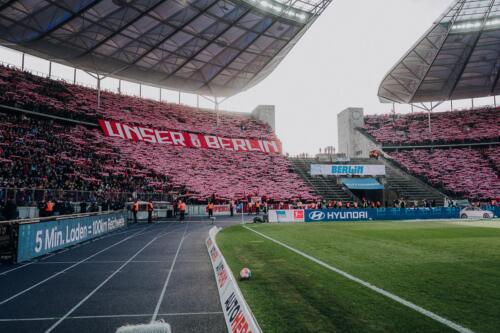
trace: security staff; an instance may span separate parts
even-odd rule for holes
[[[45,213],[46,211],[47,216],[52,216],[54,211],[54,203],[49,199],[46,204]]]
[[[209,202],[207,206],[208,215],[209,219],[211,217],[213,217],[214,204],[211,202]]]
[[[186,206],[186,205],[181,199],[179,202],[179,203],[178,207],[180,215],[180,219],[179,219],[182,224],[185,218]]]
[[[148,219],[148,223],[152,223],[152,217],[154,209],[154,208],[153,204],[151,200],[149,200],[147,204]]]
[[[256,215],[259,215],[260,213],[260,208],[261,206],[260,201],[256,201],[255,206]]]
[[[137,200],[136,199],[132,205],[131,209],[133,214],[134,222],[135,223],[137,223],[137,214],[139,211],[139,204]]]

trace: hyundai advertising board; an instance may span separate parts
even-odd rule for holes
[[[311,210],[307,209],[309,210],[305,210],[305,222],[324,222],[347,221],[365,221],[369,219],[369,212],[367,209],[335,210],[326,210],[328,209],[320,210]]]

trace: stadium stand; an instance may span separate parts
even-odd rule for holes
[[[431,113],[432,132],[429,132],[428,125],[428,113],[399,114],[397,115],[388,114],[384,115],[371,115],[365,116],[365,125],[362,129],[376,140],[376,141],[385,145],[405,145],[450,143],[481,142],[499,139],[500,127],[500,108],[481,108],[483,109],[446,112]]]
[[[265,196],[271,200],[286,201],[294,199],[307,200],[317,199],[310,188],[295,174],[289,161],[283,156],[215,150],[193,149],[127,141],[118,138],[108,138],[97,128],[86,128],[81,125],[17,115],[1,115],[0,135],[4,137],[0,154],[3,163],[0,169],[0,187],[33,188],[51,188],[69,190],[136,192],[161,191],[175,191],[201,201],[214,197],[225,200],[245,198],[249,196]],[[186,106],[160,102],[106,92],[101,93],[101,105],[97,109],[96,90],[46,78],[3,66],[0,70],[0,103],[21,109],[96,124],[99,118],[112,119],[130,124],[242,138],[277,139],[268,125],[241,114],[229,113],[222,114]]]
[[[429,131],[429,114],[418,113],[399,115],[370,115],[365,117],[365,125],[359,130],[381,145],[385,151],[401,169],[453,197],[475,200],[488,200],[500,197],[500,170],[499,166],[500,146],[496,145],[499,139],[500,127],[500,108],[485,107],[475,110],[454,111],[431,113],[431,131]],[[389,173],[388,179],[393,179]]]
[[[101,92],[101,103],[98,109],[97,104],[97,94],[96,90],[79,85],[69,84],[63,81],[57,81],[5,66],[0,66],[0,103],[28,110],[33,110],[55,115],[60,115],[74,119],[93,122],[99,117],[147,127],[159,127],[165,129],[181,129],[185,131],[234,137],[265,139],[275,139],[273,132],[269,126],[241,114],[225,113],[223,117],[218,117],[216,113],[183,105],[161,102],[105,91]]]
[[[0,113],[0,162],[0,187],[6,188],[39,189],[59,189],[69,191],[120,192],[130,193],[136,191],[153,192],[158,191],[169,192],[167,177],[146,170],[135,162],[127,158],[98,135],[98,131],[87,131],[81,126],[70,126],[53,120],[32,118],[17,114],[6,114]]]
[[[401,151],[390,154],[404,169],[411,173],[421,177],[434,186],[441,188],[446,192],[454,196],[464,197],[472,199],[485,200],[500,197],[500,180],[498,175],[500,169],[493,167],[489,157],[489,151],[496,156],[500,155],[500,146],[483,151],[479,149],[462,148],[438,149],[429,150],[427,149]]]

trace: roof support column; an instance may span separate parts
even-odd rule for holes
[[[98,111],[100,109],[101,101],[101,81],[102,79],[100,75],[98,73],[97,76],[97,107]]]
[[[471,98],[471,102],[472,110],[474,109],[474,98]]]
[[[214,97],[214,106],[216,114],[216,125],[218,129],[219,127],[219,102],[217,97]]]
[[[24,72],[25,62],[25,54],[23,51],[22,56],[22,61],[21,68]]]
[[[178,104],[181,104],[181,92],[179,89],[178,94]]]
[[[431,101],[430,104],[430,109],[428,115],[428,124],[429,134],[432,134],[431,116],[431,113],[433,109],[433,105]]]
[[[142,84],[139,84],[139,95],[141,99],[142,97]]]
[[[496,109],[497,106],[496,99],[496,95],[493,96],[494,100],[494,105]]]
[[[73,83],[75,86],[76,82],[77,74],[77,70],[78,69],[74,68],[73,79]]]
[[[118,81],[118,94],[121,95],[121,87],[122,81],[120,78]]]
[[[48,75],[49,79],[51,78],[52,70],[52,61],[49,61],[49,71]]]
[[[450,103],[450,111],[453,111],[453,101],[451,98]]]
[[[200,99],[198,94],[196,95],[197,99],[196,102],[197,108],[200,108]]]
[[[162,88],[159,88],[159,101],[162,102]]]

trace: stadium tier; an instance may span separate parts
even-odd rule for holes
[[[399,152],[395,152],[389,153],[392,158],[403,167],[404,170],[422,178],[433,186],[440,188],[452,196],[472,199],[487,200],[500,197],[500,180],[499,176],[500,169],[499,167],[500,145],[495,148],[484,149],[476,149],[464,148],[403,150]]]
[[[358,129],[370,137],[385,150],[392,159],[405,171],[417,177],[454,198],[463,198],[477,200],[488,200],[500,197],[500,149],[498,145],[500,129],[500,108],[485,107],[480,109],[448,112],[436,112],[430,114],[431,131],[429,131],[429,113],[371,115],[364,117],[364,126]]]
[[[85,121],[95,122],[98,117],[115,120],[138,125],[210,134],[249,138],[268,139],[276,138],[269,126],[243,115],[233,114],[226,114],[222,117],[217,117],[216,113],[178,104],[164,103],[146,99],[103,91],[101,95],[101,104],[97,109],[97,91],[80,85],[74,85],[61,81],[56,81],[12,68],[0,66],[0,103],[25,109],[38,111]]]
[[[378,142],[387,145],[403,145],[451,143],[481,142],[499,139],[500,127],[500,108],[483,108],[483,109],[460,111],[431,113],[432,132],[429,132],[428,113],[418,113],[398,115],[387,114],[385,115],[370,115],[365,117],[365,125],[363,129]]]
[[[130,192],[138,190],[149,192],[161,191],[169,192],[167,179],[164,175],[156,174],[144,168],[127,156],[122,154],[102,137],[97,130],[88,130],[82,126],[60,123],[50,120],[31,118],[16,114],[12,115],[0,113],[0,136],[3,140],[0,144],[0,187],[9,188],[48,189],[61,189],[71,191],[89,191]]]
[[[311,190],[293,171],[289,161],[283,155],[211,149],[194,149],[126,140],[108,137],[99,129],[66,122],[16,115],[2,115],[0,129],[2,139],[0,187],[61,189],[70,190],[130,192],[164,192],[173,190],[196,200],[204,200],[214,197],[226,200],[245,198],[249,196],[264,196],[272,200],[283,201],[294,199],[309,200],[316,199]],[[271,128],[267,125],[244,115],[229,113],[222,114],[180,105],[163,103],[103,91],[101,105],[97,110],[96,90],[36,76],[12,68],[2,67],[0,81],[0,102],[6,105],[47,115],[56,115],[97,124],[97,120],[103,118],[141,126],[231,137],[277,140]]]

